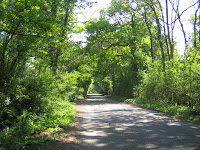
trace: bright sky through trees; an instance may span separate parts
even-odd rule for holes
[[[91,19],[97,17],[97,18],[99,17],[99,13],[102,8],[104,8],[108,7],[111,1],[112,0],[96,0],[97,2],[98,3],[94,3],[92,7],[90,8],[85,9],[83,13],[78,15],[78,20],[79,22],[83,22]],[[174,32],[174,36],[175,40],[177,43],[176,47],[178,48],[180,56],[181,55],[183,55],[184,51],[184,38],[179,24],[177,20],[175,31]],[[183,20],[184,28],[188,37],[190,37],[193,30],[192,24],[189,21],[191,14],[194,14],[194,7],[192,7],[183,13]],[[193,0],[181,0],[180,3],[180,12],[184,11],[185,10],[190,6],[194,4],[197,1]],[[82,37],[78,36],[74,38],[76,39],[76,41],[82,40]],[[164,4],[164,0],[162,1]],[[169,3],[169,7],[170,9],[170,5]],[[84,36],[83,33],[82,35]]]

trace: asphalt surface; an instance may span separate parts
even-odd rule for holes
[[[78,118],[77,116],[79,127],[77,132],[78,134],[79,146],[78,150],[152,150],[156,149],[163,150],[199,150],[200,146],[200,126],[196,124],[190,122],[184,121],[156,112],[149,110],[144,109],[125,103],[120,102],[110,99],[104,97],[98,94],[90,94],[87,99],[78,110]]]

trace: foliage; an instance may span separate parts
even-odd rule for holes
[[[160,106],[168,105],[172,108],[183,109],[187,108],[186,114],[198,112],[200,104],[199,91],[199,55],[198,26],[198,18],[197,13],[199,8],[194,10],[196,14],[191,20],[194,27],[194,32],[190,45],[186,36],[185,54],[181,58],[175,48],[175,43],[173,35],[174,26],[177,20],[176,18],[172,24],[166,24],[165,20],[169,22],[168,18],[164,18],[169,12],[163,12],[162,2],[150,0],[134,1],[112,0],[111,5],[101,11],[101,17],[98,19],[94,19],[86,22],[85,26],[88,36],[88,43],[86,47],[86,52],[93,61],[89,63],[93,64],[94,70],[93,74],[94,78],[94,90],[106,95],[119,96],[123,96],[137,99],[142,102],[145,99],[147,103],[159,103]],[[178,6],[171,11],[176,12],[175,16],[179,21],[182,27],[182,31],[184,34],[184,29],[179,14],[179,5],[172,2],[170,7]],[[165,0],[167,9],[169,10],[167,2]],[[182,110],[178,110],[176,114]]]
[[[49,128],[64,127],[70,125],[75,114],[75,109],[72,104],[78,97],[87,95],[87,91],[91,80],[91,68],[85,65],[85,55],[81,55],[82,51],[79,44],[74,44],[69,39],[69,35],[73,30],[75,17],[73,11],[85,3],[84,0],[63,1],[59,0],[51,1],[28,0],[24,1],[12,1],[2,0],[0,4],[0,78],[0,149],[21,149],[24,145],[30,143],[29,139],[31,135],[39,133]],[[81,65],[85,66],[81,69]]]
[[[3,115],[7,114],[7,118],[2,118],[5,116],[1,116],[1,124],[4,128],[1,134],[0,141],[2,142],[2,146],[11,149],[19,149],[26,144],[26,140],[34,133],[39,133],[49,128],[55,128],[60,127],[62,128],[69,125],[72,121],[75,114],[75,110],[74,106],[70,102],[70,98],[78,97],[77,79],[76,73],[68,73],[60,75],[60,77],[54,78],[53,74],[49,74],[46,72],[40,77],[41,79],[40,81],[37,75],[34,80],[34,77],[27,78],[19,82],[24,86],[19,92],[18,99],[11,101],[9,105],[4,109]],[[29,92],[26,91],[29,90]],[[12,142],[12,144],[9,143]]]
[[[143,77],[143,82],[138,88],[137,86],[139,93],[140,97],[141,97],[148,100],[158,101],[162,101],[165,103],[170,103],[176,105],[181,105],[188,106],[193,108],[195,107],[199,107],[199,90],[198,92],[199,85],[199,81],[197,80],[199,75],[199,69],[198,58],[194,59],[194,56],[187,56],[186,60],[177,59],[169,62],[167,64],[166,73],[161,72],[161,67],[159,62],[154,62],[152,65],[149,61],[150,66],[148,70],[150,72],[144,73]]]
[[[27,111],[24,111],[22,115],[18,117],[17,122],[16,124],[11,127],[8,127],[3,130],[0,134],[0,138],[1,148],[4,148],[12,150],[20,149],[24,146],[31,143],[36,142],[28,139],[34,134],[39,133],[50,128],[58,128],[58,127],[62,128],[70,125],[70,124],[73,120],[73,118],[75,114],[75,110],[71,103],[67,100],[66,99],[58,100],[60,98],[56,97],[55,98],[57,99],[55,103],[51,105],[51,111],[46,111],[48,112],[39,115],[31,113]],[[49,139],[43,139],[43,143],[44,142]]]

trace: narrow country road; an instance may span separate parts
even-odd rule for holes
[[[198,150],[200,146],[200,126],[185,121],[181,121],[165,115],[155,112],[136,107],[125,103],[123,103],[106,98],[98,94],[90,94],[85,102],[80,106],[78,106],[78,115],[77,119],[79,128],[77,132],[80,145],[78,149],[83,150],[149,150],[153,149],[166,150]]]

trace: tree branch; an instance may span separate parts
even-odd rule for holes
[[[36,34],[34,35],[35,34],[30,34],[20,33],[16,31],[9,31],[5,29],[2,29],[2,31],[12,35],[16,35],[25,36],[32,36],[41,37],[41,36]]]
[[[178,17],[177,18],[176,17],[174,21],[167,25],[171,25],[176,22],[179,18],[180,17],[182,16],[184,12],[185,12],[192,7],[193,7],[200,2],[199,1],[199,0],[197,2],[190,6],[180,13]],[[177,14],[177,9],[176,11],[173,5],[171,0],[169,0],[170,4],[171,2],[172,8]]]
[[[107,50],[114,46],[129,46],[129,44],[122,44],[118,43],[114,43],[110,45],[106,48],[102,48],[103,50]]]

